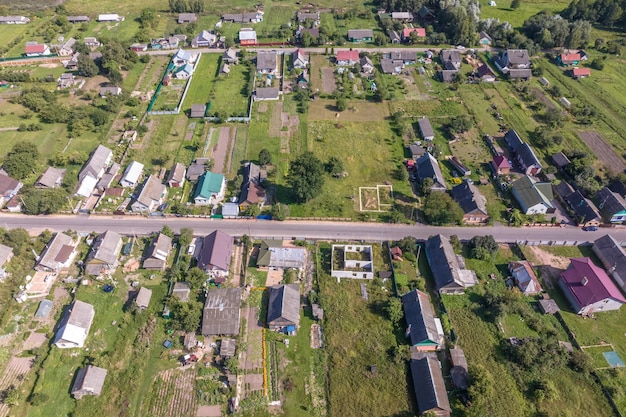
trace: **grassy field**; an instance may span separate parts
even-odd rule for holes
[[[320,247],[321,264],[319,281],[321,302],[325,312],[324,339],[328,353],[330,390],[329,407],[329,415],[346,417],[363,415],[363,409],[372,417],[398,415],[404,415],[410,412],[409,398],[405,363],[390,361],[389,352],[396,346],[405,342],[380,309],[389,296],[389,292],[383,291],[371,282],[366,283],[370,300],[365,301],[361,298],[360,281],[354,280],[345,280],[339,283],[328,275],[330,264],[330,248],[325,245]],[[374,245],[376,268],[383,268],[381,247]],[[375,376],[368,371],[371,365],[378,366],[378,372]]]
[[[254,76],[251,74],[247,65],[232,65],[230,74],[221,76],[215,80],[214,94],[211,103],[210,113],[218,112],[229,116],[247,116],[250,97],[248,90],[249,78]]]
[[[488,6],[488,0],[480,0],[481,10],[481,19],[494,18],[498,18],[502,22],[506,21],[516,28],[521,28],[525,20],[534,15],[542,11],[549,11],[557,14],[566,8],[569,2],[561,0],[556,1],[540,0],[531,0],[522,2],[518,9],[510,9],[511,0],[502,0],[496,2],[497,6],[495,7]]]
[[[214,89],[215,81],[219,67],[220,58],[219,54],[202,54],[194,72],[190,87],[187,93],[181,112],[188,112],[193,104],[206,104],[209,100],[211,93]]]

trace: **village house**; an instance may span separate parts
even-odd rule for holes
[[[68,270],[77,253],[78,242],[71,237],[63,233],[57,233],[47,244],[37,261],[35,266],[35,270],[56,273]]]
[[[626,200],[618,193],[611,191],[608,187],[604,187],[595,194],[594,199],[601,214],[603,219],[606,223],[623,224],[626,220]]]
[[[294,284],[280,285],[269,287],[269,300],[267,309],[267,325],[270,330],[290,334],[294,334],[299,326],[300,312],[300,296],[299,283]]]
[[[102,177],[98,181],[96,184],[96,189],[101,192],[102,192],[109,188],[121,169],[120,165],[116,163],[112,163],[107,169]]]
[[[441,63],[441,68],[438,72],[439,77],[441,81],[446,82],[450,82],[454,81],[455,75],[459,72],[461,65],[462,60],[460,51],[455,49],[441,49],[439,56]]]
[[[71,394],[75,399],[80,400],[83,396],[88,395],[98,396],[101,394],[107,374],[107,369],[102,368],[91,365],[87,365],[86,367],[80,369],[77,374],[71,389]]]
[[[188,302],[190,297],[191,291],[191,285],[187,282],[175,282],[171,287],[171,295],[174,296],[183,302]]]
[[[426,153],[426,149],[422,146],[415,144],[411,144],[408,146],[409,154],[410,154],[412,159],[415,161],[425,154]]]
[[[289,268],[302,270],[305,266],[306,262],[306,249],[301,247],[283,247],[283,243],[282,240],[262,240],[257,257],[256,265],[260,268],[285,269]]]
[[[120,95],[122,91],[123,90],[119,87],[115,86],[104,86],[100,88],[99,96],[103,98],[109,95],[116,96]]]
[[[178,24],[195,23],[198,19],[197,15],[194,13],[180,13],[177,20]]]
[[[217,230],[201,239],[202,245],[199,253],[197,266],[208,274],[208,276],[217,282],[224,282],[227,277],[229,272],[233,247],[234,241],[233,237],[221,231]]]
[[[135,304],[139,311],[143,311],[147,309],[149,305],[152,295],[152,290],[145,287],[141,287],[137,293],[135,300]]]
[[[298,48],[293,52],[291,56],[292,58],[292,64],[293,68],[295,68],[302,69],[307,67],[309,63],[309,62],[303,50]]]
[[[266,203],[266,191],[263,185],[267,177],[267,172],[258,165],[248,161],[244,167],[244,176],[241,190],[238,201],[240,210],[245,210],[252,205],[258,205],[261,209]]]
[[[196,158],[190,166],[188,167],[186,175],[187,180],[194,183],[198,181],[199,177],[207,170],[207,165],[209,161],[209,158]]]
[[[257,36],[256,31],[250,28],[242,28],[239,32],[238,38],[241,46],[253,46],[257,44]]]
[[[511,167],[510,163],[507,157],[503,155],[496,155],[490,163],[490,167],[494,174],[495,175],[505,175],[509,174]]]
[[[167,179],[167,186],[174,188],[178,188],[183,186],[185,181],[186,169],[185,165],[181,163],[176,163],[169,172]]]
[[[462,294],[466,288],[472,287],[478,283],[475,271],[465,269],[465,264],[463,259],[460,255],[456,255],[448,238],[440,234],[438,235],[429,237],[426,242],[425,248],[427,260],[434,276],[436,289],[441,294]]]
[[[30,42],[26,42],[25,49],[25,56],[29,57],[33,57],[50,55],[50,49],[48,45],[44,44],[40,44],[37,42],[28,41]]]
[[[401,42],[401,37],[399,33],[398,32],[394,30],[390,30],[388,33],[390,41],[393,44],[400,44]]]
[[[560,274],[559,285],[573,309],[575,313],[582,315],[589,315],[597,312],[618,310],[626,301],[623,295],[604,270],[598,267],[592,262],[590,258],[572,258],[569,268]]]
[[[120,181],[120,185],[124,188],[134,188],[138,184],[141,177],[143,173],[144,165],[136,161],[132,161],[128,166],[124,172]]]
[[[201,334],[206,337],[222,335],[223,336],[235,336],[239,334],[241,300],[242,288],[225,288],[211,289],[207,291],[205,304],[203,309]]]
[[[411,27],[409,28],[404,28],[401,33],[401,38],[402,42],[407,43],[411,42],[411,33],[415,33],[417,37],[421,40],[425,39],[426,37],[426,32],[425,28]]]
[[[227,202],[222,205],[222,209],[221,211],[223,218],[237,218],[239,215],[239,206],[237,203],[233,202]]]
[[[590,200],[584,197],[578,189],[564,197],[565,201],[574,214],[572,219],[579,225],[585,227],[594,226],[598,226],[602,223],[602,219],[596,208]]]
[[[98,276],[114,272],[118,265],[118,259],[122,246],[122,237],[118,234],[109,230],[97,236],[93,243],[85,262],[85,273],[89,275]]]
[[[23,185],[20,181],[14,179],[3,173],[3,170],[0,174],[0,206],[2,206],[17,195]]]
[[[193,38],[191,42],[191,48],[203,48],[212,47],[216,45],[218,41],[218,35],[207,30],[203,30],[200,34]]]
[[[374,70],[374,65],[371,59],[367,56],[363,56],[359,61],[361,68],[362,73],[367,74],[371,74]]]
[[[592,250],[596,255],[613,280],[623,292],[626,292],[626,252],[619,242],[614,238],[607,234],[595,240],[592,247]]]
[[[11,247],[1,244],[0,245],[0,269],[4,269],[5,265],[9,263],[13,257],[14,255],[13,250]],[[4,276],[0,277],[0,278],[4,278]],[[6,272],[5,270],[5,274],[6,276]]]
[[[263,21],[264,12],[261,10],[257,10],[256,12],[252,12],[238,13],[233,14],[231,13],[222,15],[222,21],[226,22],[237,23],[259,23]]]
[[[558,170],[563,170],[566,166],[570,164],[571,162],[567,156],[562,152],[558,152],[551,157],[554,164],[556,166]]]
[[[420,117],[418,120],[418,125],[421,137],[425,140],[430,142],[434,140],[435,136],[435,134],[431,124],[428,118],[426,117]]]
[[[156,50],[160,50],[175,49],[179,47],[179,42],[180,42],[178,38],[174,36],[171,36],[167,38],[158,38],[150,40],[150,48]]]
[[[143,263],[143,268],[150,270],[159,270],[164,271],[167,266],[167,260],[172,248],[172,238],[159,232],[159,234],[153,238]]]
[[[476,76],[483,82],[495,82],[496,80],[496,76],[495,74],[487,64],[482,64],[481,66],[477,68],[476,72]]]
[[[406,322],[408,326],[404,336],[410,340],[410,345],[418,351],[435,351],[444,347],[444,335],[440,320],[434,316],[434,311],[427,294],[417,289],[404,294],[401,298]]]
[[[165,186],[158,177],[154,175],[150,175],[144,183],[142,188],[136,199],[131,205],[132,212],[147,212],[149,213],[155,211],[158,207],[164,203],[167,190]]]
[[[464,212],[463,221],[466,224],[483,224],[487,222],[489,218],[486,207],[486,199],[478,190],[475,186],[467,181],[453,187],[451,191],[451,196],[459,205]]]
[[[279,88],[275,87],[260,87],[255,90],[254,97],[254,101],[273,101],[278,100],[280,96],[280,92]]]
[[[412,377],[415,396],[417,400],[417,407],[421,416],[430,413],[438,417],[450,417],[451,409],[449,402],[441,368],[441,364],[438,359],[436,353],[432,352],[418,352],[412,349],[410,363],[410,369]]]
[[[84,197],[88,197],[91,193],[98,181],[104,174],[106,169],[111,162],[113,154],[111,150],[100,144],[94,151],[79,173],[79,185],[75,195]]]
[[[103,45],[98,41],[97,38],[93,37],[85,37],[83,41],[84,45],[88,47],[89,49],[93,50]]]
[[[591,69],[589,68],[580,68],[576,67],[578,68],[574,68],[570,71],[571,77],[577,80],[585,78],[588,78],[591,74]]]
[[[63,57],[70,56],[74,53],[74,51],[73,47],[77,40],[72,37],[71,37],[61,45],[57,52],[58,55]]]
[[[192,104],[190,111],[189,117],[192,118],[205,118],[207,106],[204,104]]]
[[[87,16],[81,15],[77,15],[79,16],[67,16],[68,23],[69,22],[74,24],[77,23],[86,23],[90,22],[91,19]]]
[[[224,175],[207,171],[199,177],[194,193],[193,197],[195,205],[214,205],[220,202],[224,198],[226,187],[226,180]]]
[[[22,16],[0,16],[0,24],[26,24],[30,22],[30,19],[26,17]]]
[[[412,13],[407,11],[393,11],[395,12],[391,12],[391,19],[396,20],[398,20],[404,22],[412,22],[414,17]]]
[[[524,49],[508,49],[501,52],[494,60],[496,67],[504,74],[508,74],[511,79],[528,79],[532,76],[531,65],[528,51]]]
[[[238,60],[237,51],[231,48],[228,48],[224,53],[222,56],[222,62],[226,64],[233,65],[238,63]]]
[[[578,65],[581,60],[580,53],[567,50],[557,56],[557,63],[562,66],[567,66]]]
[[[354,43],[358,43],[373,42],[373,29],[353,29],[348,31],[347,37],[349,41]]]
[[[73,87],[73,86],[78,84],[78,88],[82,88],[83,80],[78,79],[71,73],[63,73],[57,80],[57,89],[63,89]]]
[[[278,70],[278,65],[277,56],[276,52],[271,51],[267,52],[261,52],[257,53],[256,60],[256,68],[258,73],[263,74],[276,74]]]
[[[532,267],[528,261],[517,261],[509,263],[508,268],[514,281],[514,283],[524,295],[534,295],[542,292],[542,288],[534,272]]]
[[[551,184],[538,181],[528,176],[525,176],[513,182],[511,186],[511,191],[514,197],[519,204],[523,213],[528,215],[554,213],[556,209],[553,201],[554,197]]]
[[[492,44],[492,39],[490,35],[486,32],[485,31],[481,31],[479,34],[479,44],[483,46],[488,46]]]
[[[71,348],[83,348],[91,327],[95,313],[95,311],[92,305],[78,300],[74,300],[65,313],[62,319],[55,337],[53,344],[62,349]]]
[[[177,68],[174,73],[175,78],[184,80],[188,79],[193,75],[194,69],[193,65],[191,64],[186,64]]]
[[[438,161],[429,153],[425,153],[422,157],[418,158],[415,164],[415,170],[416,176],[421,184],[426,178],[430,178],[434,181],[430,189],[433,191],[444,191],[448,188],[442,173]]]
[[[320,24],[320,13],[319,11],[313,12],[315,11],[298,11],[296,14],[296,18],[299,23],[303,24],[307,22],[311,22],[313,26],[316,26]]]
[[[130,50],[136,52],[142,52],[147,50],[148,46],[147,44],[139,43],[134,43],[129,46],[129,48]]]
[[[347,50],[345,51],[338,51],[336,54],[336,64],[339,66],[352,66],[359,62],[359,52],[356,50]]]

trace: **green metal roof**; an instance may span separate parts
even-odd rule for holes
[[[194,198],[201,197],[206,198],[210,198],[212,194],[220,193],[224,179],[224,177],[222,174],[213,173],[207,170],[204,174],[199,177],[197,186],[194,194]]]

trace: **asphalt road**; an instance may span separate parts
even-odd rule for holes
[[[80,232],[101,232],[110,230],[129,235],[145,235],[161,229],[164,223],[176,231],[184,227],[192,228],[197,235],[204,235],[218,229],[235,236],[246,235],[263,238],[298,238],[344,240],[367,240],[371,241],[394,240],[407,236],[411,236],[422,239],[440,233],[446,236],[456,235],[461,239],[470,239],[474,236],[491,234],[500,242],[531,241],[564,241],[581,243],[594,240],[608,232],[621,242],[626,242],[626,229],[601,229],[595,232],[587,232],[574,226],[558,227],[528,227],[516,228],[501,226],[479,227],[439,227],[419,225],[395,225],[375,223],[349,222],[277,221],[251,220],[215,220],[200,218],[151,218],[131,216],[88,216],[84,215],[72,216],[28,216],[16,214],[1,214],[0,219],[0,226],[7,228],[24,228],[33,234],[37,234],[46,229],[53,231],[73,230]]]

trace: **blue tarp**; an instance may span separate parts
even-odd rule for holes
[[[296,327],[294,325],[291,325],[287,326],[287,332],[290,333],[291,333],[296,331]]]
[[[270,215],[258,215],[256,218],[260,220],[272,220],[272,216]]]
[[[623,361],[620,357],[617,352],[613,351],[609,351],[611,352],[603,352],[603,354],[605,358],[611,367],[615,368],[618,367],[624,367],[625,365]]]
[[[169,349],[172,345],[173,344],[172,341],[168,340],[166,340],[163,344],[164,347]]]

